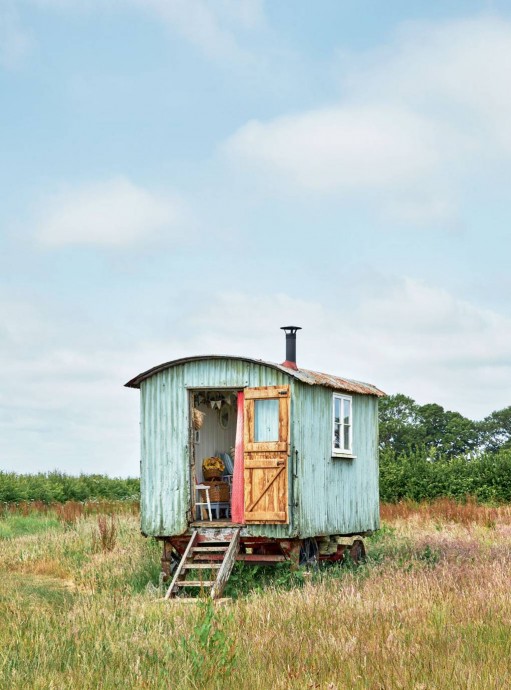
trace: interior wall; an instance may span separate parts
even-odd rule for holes
[[[236,432],[236,407],[234,403],[230,409],[228,424],[226,430],[221,427],[219,421],[219,410],[213,409],[209,406],[202,404],[198,409],[206,414],[200,432],[200,442],[194,444],[195,452],[197,478],[198,482],[203,481],[202,468],[202,462],[204,458],[214,456],[220,452],[225,452],[229,454],[234,462],[234,458],[231,453],[231,449],[235,446]]]

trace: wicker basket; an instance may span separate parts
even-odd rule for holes
[[[198,409],[199,408],[194,407],[193,410],[193,426],[195,430],[199,430],[202,427],[205,415],[206,414]]]
[[[215,469],[209,469],[203,468],[203,475],[205,480],[220,480],[220,479],[222,475],[222,470],[214,468]]]
[[[230,488],[228,483],[221,481],[207,481],[203,482],[210,487],[209,492],[210,502],[228,502],[230,498]],[[201,501],[206,502],[206,494],[205,490],[201,490]]]

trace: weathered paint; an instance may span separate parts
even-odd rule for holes
[[[190,361],[159,372],[141,382],[141,502],[142,530],[145,534],[155,536],[171,536],[181,534],[187,530],[190,499],[189,472],[189,389],[198,388],[212,389],[225,388],[240,390],[248,386],[254,387],[286,384],[289,378],[285,373],[256,364],[232,359],[214,359]],[[270,524],[263,532],[269,536],[287,536],[291,526],[278,527],[278,533]],[[257,535],[261,528],[257,526],[252,533]]]
[[[295,499],[298,503],[296,527],[301,537],[338,534],[349,534],[377,529],[379,525],[378,446],[378,400],[375,396],[353,395],[353,459],[332,457],[332,390],[298,384],[294,387],[292,423],[292,438],[294,449],[299,452],[295,458],[296,466]]]
[[[189,389],[198,388],[212,389],[223,388],[238,390],[248,387],[291,385],[291,453],[289,467],[290,507],[290,521],[288,525],[247,525],[242,534],[275,538],[301,537],[362,532],[378,528],[378,456],[377,397],[373,395],[353,395],[353,451],[356,458],[351,460],[331,458],[332,389],[302,382],[284,370],[246,359],[213,357],[190,359],[158,371],[140,381],[141,399],[141,500],[142,532],[152,536],[177,536],[188,529],[190,499],[189,448]]]

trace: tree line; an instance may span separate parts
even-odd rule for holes
[[[426,450],[433,457],[440,455],[446,458],[462,456],[469,458],[477,456],[484,452],[495,453],[501,450],[511,449],[511,406],[495,411],[480,421],[474,421],[458,413],[446,410],[440,405],[433,403],[420,405],[411,398],[400,393],[381,399],[379,409],[380,450],[392,450],[399,454]]]
[[[471,420],[457,412],[447,411],[438,404],[419,405],[411,398],[402,394],[396,394],[381,400],[379,409],[380,447],[380,497],[382,501],[393,502],[405,499],[416,500],[430,500],[445,496],[464,501],[469,496],[483,502],[511,502],[511,406],[494,412],[480,421]]]

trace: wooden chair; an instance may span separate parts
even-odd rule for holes
[[[204,519],[204,510],[206,505],[208,513],[210,522],[213,520],[211,504],[209,492],[211,488],[205,484],[196,484],[195,488],[198,493],[198,499],[202,498],[201,497],[200,491],[205,491],[206,501],[196,500],[195,505],[196,508],[200,508],[201,519]]]

